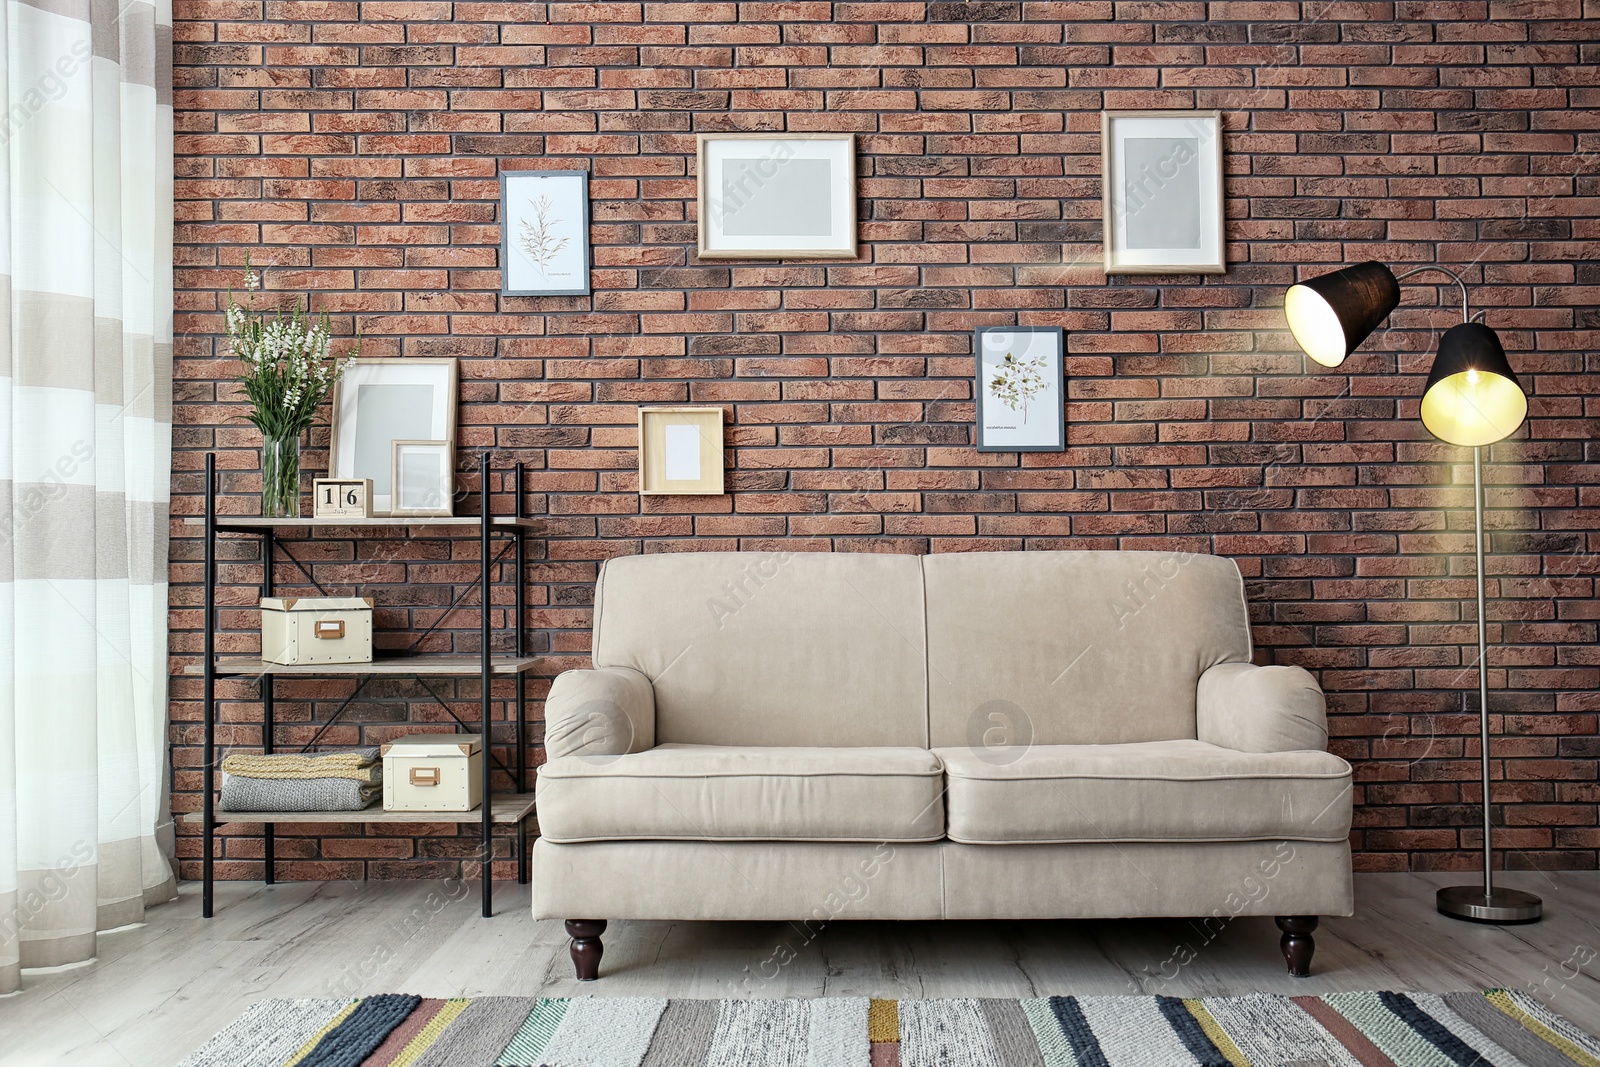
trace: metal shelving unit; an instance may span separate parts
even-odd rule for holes
[[[185,520],[186,525],[204,526],[204,620],[202,660],[183,671],[203,678],[203,809],[184,816],[184,821],[203,825],[202,914],[212,917],[216,826],[231,822],[262,825],[266,884],[274,883],[274,824],[279,823],[394,823],[479,824],[481,828],[482,914],[492,916],[492,826],[515,825],[519,884],[528,882],[526,821],[535,807],[527,785],[526,676],[540,661],[526,654],[526,567],[528,538],[543,532],[543,521],[522,516],[523,464],[515,464],[514,514],[492,516],[488,452],[478,455],[483,517],[385,517],[358,519],[271,518],[218,515],[215,452],[205,456],[204,516]],[[219,677],[256,677],[261,693],[264,753],[275,751],[274,678],[280,676],[359,677],[358,687],[304,748],[310,749],[373,677],[412,677],[466,730],[467,724],[422,680],[431,677],[480,677],[480,692],[484,801],[476,811],[461,813],[384,812],[381,808],[344,812],[231,812],[216,807],[216,682]],[[281,665],[246,656],[219,656],[216,651],[217,615],[217,538],[219,533],[260,536],[262,553],[261,597],[273,596],[275,556],[281,551],[319,591],[326,593],[308,568],[289,551],[279,531],[439,528],[476,528],[480,541],[480,651],[477,656],[428,654],[393,656],[359,664]],[[492,767],[501,762],[491,754],[491,682],[494,677],[515,677],[515,769],[503,767],[516,785],[516,793],[493,795],[490,789]],[[491,572],[509,551],[515,566],[515,610],[513,656],[491,656]],[[496,555],[492,550],[496,537],[511,542]]]

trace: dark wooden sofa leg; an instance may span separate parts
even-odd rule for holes
[[[1315,946],[1313,934],[1320,922],[1316,916],[1280,916],[1275,919],[1277,927],[1283,932],[1280,944],[1290,975],[1296,977],[1309,977]]]
[[[607,926],[607,920],[575,919],[565,921],[565,929],[571,939],[570,953],[575,966],[577,981],[592,981],[598,979],[600,962],[603,954],[602,936]]]

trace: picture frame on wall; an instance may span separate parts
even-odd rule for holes
[[[698,254],[701,259],[854,259],[858,253],[856,211],[856,147],[854,134],[704,133],[697,136]]]
[[[456,437],[458,381],[457,361],[453,358],[357,358],[346,371],[333,392],[330,434],[329,477],[341,479],[371,479],[370,506],[374,516],[391,515],[393,442],[398,441],[449,442],[452,448]]]
[[[639,448],[639,494],[644,495],[721,495],[724,491],[724,413],[722,407],[641,407],[638,411]]]
[[[1101,126],[1104,271],[1108,274],[1223,273],[1227,270],[1224,225],[1222,112],[1218,111],[1103,111]]]
[[[589,172],[584,170],[505,171],[500,175],[502,296],[590,295]]]
[[[1064,332],[1061,327],[1011,326],[980,327],[974,331],[976,416],[977,422],[976,445],[979,452],[1031,452],[1066,450]]]
[[[450,517],[453,511],[455,457],[453,443],[446,440],[394,440],[391,445],[391,498],[390,515],[395,516],[431,516]]]

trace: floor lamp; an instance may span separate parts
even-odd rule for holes
[[[1429,270],[1450,276],[1461,292],[1462,322],[1444,333],[1424,390],[1420,413],[1425,428],[1440,441],[1473,448],[1478,657],[1483,831],[1483,885],[1453,886],[1438,890],[1436,901],[1439,912],[1456,918],[1498,924],[1535,922],[1542,916],[1542,901],[1537,895],[1493,886],[1492,864],[1489,713],[1486,668],[1486,636],[1482,449],[1512,434],[1526,418],[1527,401],[1495,332],[1469,314],[1466,284],[1454,271],[1435,265],[1416,267],[1397,276],[1382,264],[1370,260],[1292,286],[1285,296],[1285,317],[1296,342],[1314,362],[1336,368],[1400,303],[1399,281]]]

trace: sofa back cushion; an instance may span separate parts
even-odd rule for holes
[[[1230,559],[1188,553],[1083,551],[934,554],[924,559],[927,604],[930,729],[933,745],[993,748],[1024,744],[1109,744],[1196,737],[1196,688],[1200,673],[1215,663],[1250,660],[1251,646],[1241,575]]]
[[[928,746],[921,558],[913,556],[842,553],[664,553],[614,558],[603,566],[596,592],[593,657],[596,667],[627,666],[646,674],[655,689],[657,743],[745,746]]]

